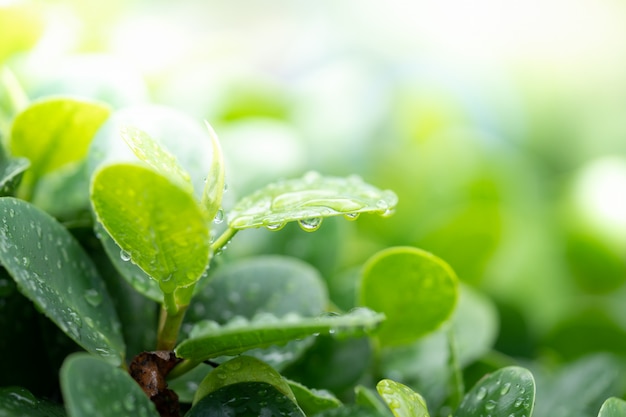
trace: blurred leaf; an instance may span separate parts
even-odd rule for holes
[[[168,381],[168,388],[176,392],[181,403],[192,403],[197,390],[200,384],[211,371],[215,370],[212,366],[202,363],[193,369],[179,377]]]
[[[532,415],[535,398],[535,384],[532,374],[526,369],[518,367],[506,367],[484,377],[466,394],[454,417],[480,417],[486,415],[491,415],[495,417],[527,417]]]
[[[277,371],[267,364],[255,358],[248,356],[238,356],[218,366],[214,371],[209,373],[199,386],[193,402],[195,404],[207,395],[212,393],[226,386],[240,383],[251,382],[262,382],[270,385],[295,403],[296,399],[290,387]]]
[[[99,355],[116,365],[121,363],[124,353],[124,343],[121,335],[119,322],[111,300],[98,273],[90,259],[79,244],[68,231],[48,215],[26,202],[9,197],[0,198],[0,210],[3,214],[3,221],[0,225],[0,260],[18,285],[21,292],[37,305],[41,310],[73,340],[90,352]]]
[[[195,295],[185,317],[185,323],[193,323],[206,319],[224,323],[236,316],[240,316],[251,319],[257,314],[270,313],[278,317],[282,317],[290,313],[296,313],[304,317],[317,316],[323,312],[328,301],[324,284],[318,272],[311,266],[295,258],[269,255],[234,262],[219,268],[210,278],[210,283]],[[312,341],[308,339],[291,341],[284,346],[276,346],[246,352],[280,369],[299,357]]]
[[[149,166],[156,172],[162,175],[185,191],[192,193],[193,189],[189,175],[179,164],[175,157],[171,154],[158,142],[143,131],[134,127],[129,126],[122,129],[120,133],[123,139],[138,158]]]
[[[153,417],[159,416],[153,403],[126,371],[115,367],[97,358],[92,357],[86,354],[74,354],[66,359],[60,371],[60,376],[63,395],[69,417],[99,416],[106,417],[140,416]]]
[[[353,221],[361,213],[367,212],[390,216],[397,203],[397,196],[391,191],[382,191],[364,182],[357,176],[346,178],[324,177],[315,172],[308,172],[302,178],[282,181],[270,184],[238,202],[228,215],[228,225],[234,229],[243,229],[263,226],[271,230],[280,230],[287,222],[298,221],[304,231],[314,231],[318,229],[324,217],[343,215]]]
[[[250,321],[242,317],[235,318],[225,325],[221,326],[214,322],[206,321],[196,324],[188,339],[179,344],[174,351],[178,357],[200,362],[212,358],[225,355],[237,355],[250,349],[285,343],[292,340],[320,333],[341,332],[347,332],[351,334],[363,334],[374,328],[383,320],[384,316],[367,309],[356,309],[349,313],[342,315],[309,318],[291,314],[278,318],[270,314],[261,314]]]
[[[105,167],[98,171],[93,179],[91,193],[92,203],[99,220],[107,231],[124,251],[119,256],[140,266],[146,273],[159,282],[161,290],[165,293],[173,293],[176,289],[194,284],[201,276],[207,266],[209,258],[209,232],[207,223],[193,196],[172,183],[167,179],[148,168],[130,164],[118,164]]]
[[[307,416],[316,414],[325,410],[340,407],[342,404],[333,394],[326,390],[317,390],[308,388],[298,382],[286,380],[295,397],[298,405],[304,412]]]
[[[5,154],[4,148],[0,145],[0,197],[3,196],[12,195],[15,191],[19,184],[25,171],[29,168],[30,164],[29,160],[25,158],[13,158]]]
[[[25,389],[20,387],[2,387],[0,390],[0,416],[5,417],[62,417],[66,415],[62,406],[39,399],[35,398],[32,393]]]
[[[626,402],[622,399],[614,397],[611,397],[604,402],[597,417],[622,417],[626,415]]]
[[[0,4],[0,28],[2,28],[2,41],[0,44],[0,64],[16,53],[26,51],[34,46],[42,34],[44,27],[41,10],[36,4],[30,4],[27,2],[10,2]]]
[[[359,405],[349,405],[327,410],[315,415],[315,417],[381,417],[388,417],[388,414],[384,414],[374,409],[367,407]]]
[[[212,157],[210,169],[206,177],[206,183],[202,197],[202,205],[207,211],[207,217],[212,220],[220,213],[225,184],[225,166],[222,151],[216,133],[210,125],[205,123],[211,137],[212,147]]]
[[[25,174],[20,191],[25,198],[31,198],[41,177],[60,168],[69,164],[79,162],[86,157],[90,143],[96,132],[108,117],[110,112],[109,108],[99,103],[83,101],[69,98],[47,98],[34,103],[17,115],[13,123],[10,140],[10,149],[12,154],[17,157],[27,157],[31,163],[31,167]]]
[[[185,417],[256,416],[289,417],[306,417],[295,403],[273,386],[264,382],[241,382],[225,386],[209,394],[203,398],[187,413]]]
[[[388,318],[381,326],[378,336],[383,345],[396,345],[411,342],[435,330],[450,317],[456,305],[458,288],[457,279],[451,268],[443,261],[430,253],[411,247],[393,247],[379,252],[370,258],[364,266],[359,296],[361,304],[384,313]]]
[[[380,395],[385,401],[393,413],[397,417],[430,417],[425,401],[420,395],[416,393],[408,387],[404,385],[388,379],[384,379],[377,384],[377,390]]]
[[[392,416],[391,410],[387,406],[385,402],[376,391],[374,391],[362,385],[357,385],[355,388],[355,404],[363,406],[378,411],[381,415],[388,416]]]

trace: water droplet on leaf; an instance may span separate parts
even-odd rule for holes
[[[216,224],[220,224],[224,221],[225,213],[224,215],[224,211],[221,207],[216,213],[216,214],[213,221]]]
[[[131,254],[128,252],[122,249],[120,252],[120,258],[124,261],[126,262],[131,260]]]
[[[480,387],[476,395],[476,396],[478,400],[482,400],[486,397],[487,393],[487,389],[483,387]]]
[[[321,225],[322,221],[322,218],[316,217],[312,218],[302,219],[298,221],[300,227],[305,231],[309,232],[313,232],[319,229]]]
[[[346,213],[344,216],[346,220],[352,221],[357,220],[360,214],[360,213],[356,212],[358,213]]]
[[[94,307],[96,307],[101,304],[102,300],[102,295],[95,289],[89,289],[84,292],[84,297],[88,303]]]

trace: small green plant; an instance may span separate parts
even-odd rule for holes
[[[209,125],[206,133],[173,111],[157,107],[113,112],[101,104],[60,97],[35,101],[14,118],[7,147],[0,155],[1,191],[0,262],[19,290],[83,352],[62,354],[59,378],[63,402],[36,398],[25,387],[0,388],[0,415],[7,416],[235,416],[379,416],[531,417],[535,401],[535,381],[529,370],[516,366],[495,367],[466,393],[461,368],[490,350],[495,324],[488,306],[472,289],[460,285],[452,269],[441,259],[417,248],[402,246],[379,250],[361,267],[355,290],[356,308],[344,312],[330,301],[325,283],[313,266],[295,258],[269,255],[220,262],[220,255],[236,234],[247,229],[266,228],[270,234],[296,222],[305,232],[316,232],[327,218],[340,216],[351,222],[363,214],[391,215],[398,201],[395,194],[367,184],[359,177],[327,177],[311,171],[299,178],[277,181],[240,199],[224,210],[225,165],[217,135]],[[600,417],[624,416],[624,401],[612,397],[602,406]],[[427,375],[432,379],[412,386],[428,387],[421,395],[410,387],[413,375]],[[14,284],[2,277],[2,295],[11,295]],[[478,321],[483,332],[473,329]]]

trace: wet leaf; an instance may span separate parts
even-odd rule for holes
[[[238,202],[228,215],[228,225],[234,229],[243,229],[264,226],[271,230],[278,230],[288,222],[297,221],[305,231],[316,231],[320,226],[323,218],[332,216],[343,215],[352,220],[357,218],[360,213],[376,213],[387,216],[392,213],[397,203],[397,197],[391,190],[382,191],[375,187],[366,183],[360,178],[356,176],[345,178],[325,177],[315,172],[309,172],[301,178],[282,181],[270,184]]]
[[[456,305],[458,289],[458,282],[453,270],[441,259],[429,253],[413,247],[393,247],[379,252],[369,259],[364,267],[360,290],[360,301],[362,305],[384,313],[388,319],[381,326],[378,336],[383,345],[396,345],[411,342],[435,330],[450,317]]]
[[[148,417],[160,417],[154,405],[128,373],[101,360],[85,354],[74,354],[66,359],[61,368],[60,377],[63,396],[69,416],[74,417],[94,416],[105,417],[143,416]]]
[[[123,250],[119,255],[123,260],[133,262],[159,283],[161,290],[165,293],[173,293],[177,288],[186,287],[193,284],[200,278],[206,267],[209,259],[209,232],[206,220],[193,196],[151,169],[131,164],[118,164],[105,167],[97,172],[92,182],[91,197],[93,206],[99,220],[110,235]]]
[[[391,410],[395,417],[429,417],[429,415],[424,398],[405,385],[399,383],[388,379],[384,379],[377,384],[377,391]]]
[[[456,417],[478,417],[486,415],[491,415],[495,417],[527,417],[532,415],[535,397],[535,385],[533,376],[527,369],[513,366],[503,368],[482,378],[466,395],[454,415]]]
[[[4,387],[0,389],[0,416],[5,417],[21,417],[25,416],[32,417],[62,417],[66,415],[63,407],[37,398],[29,391],[20,387]]]
[[[218,366],[213,372],[209,373],[201,383],[194,398],[194,404],[207,395],[229,385],[247,382],[262,382],[270,385],[295,403],[296,399],[289,385],[276,370],[267,364],[255,358],[248,356],[238,356]]]
[[[309,318],[296,315],[287,315],[281,318],[266,314],[260,315],[252,320],[248,320],[242,317],[236,317],[224,326],[208,321],[201,322],[195,325],[188,339],[184,341],[175,349],[177,356],[195,361],[202,361],[224,355],[230,356],[239,354],[251,349],[286,343],[292,340],[309,336],[320,333],[341,332],[348,332],[352,334],[362,334],[374,329],[385,317],[368,309],[356,309],[349,313],[342,315]]]
[[[208,172],[202,198],[202,206],[206,209],[208,219],[214,219],[218,215],[222,202],[222,198],[225,186],[225,166],[222,151],[216,134],[210,124],[205,123],[211,137],[212,147],[212,156],[211,165]]]
[[[97,271],[92,262],[79,244],[68,231],[50,216],[29,203],[10,197],[0,198],[0,212],[3,220],[0,224],[0,260],[18,285],[21,292],[38,306],[40,310],[77,343],[90,352],[102,356],[115,365],[121,364],[124,353],[124,343],[121,335],[119,322],[111,300]]]
[[[16,157],[27,157],[31,163],[30,169],[25,173],[20,190],[21,195],[30,199],[35,191],[37,183],[41,177],[72,163],[80,162],[86,157],[90,144],[96,132],[109,115],[110,109],[102,104],[61,97],[43,99],[34,103],[17,115],[13,123],[9,145],[12,155]]]
[[[262,382],[241,382],[236,384],[228,385],[205,396],[187,413],[185,417],[217,417],[240,416],[261,416],[284,417],[305,417],[304,413],[294,402],[270,384]]]
[[[296,399],[297,403],[307,416],[314,415],[329,409],[340,407],[342,404],[332,393],[326,390],[311,389],[295,381],[287,381]]]
[[[604,402],[599,412],[598,417],[621,417],[626,416],[626,402],[622,399],[614,397],[611,397]]]

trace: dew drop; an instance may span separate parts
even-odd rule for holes
[[[224,185],[223,190],[224,193],[228,191],[229,187],[227,183],[225,181]]]
[[[480,387],[476,395],[476,396],[478,400],[482,400],[486,397],[487,393],[487,389],[483,387]]]
[[[360,213],[356,212],[358,213],[346,213],[344,216],[346,220],[353,221],[359,218]]]
[[[123,260],[121,261],[127,262],[131,260],[131,254],[128,252],[122,249],[120,252],[120,258]]]
[[[510,391],[511,385],[511,384],[507,382],[507,383],[504,384],[500,391],[500,395],[505,395]]]
[[[494,410],[496,408],[497,402],[493,400],[488,400],[485,405],[485,410],[490,411]]]
[[[83,294],[85,299],[91,306],[96,307],[101,304],[102,300],[102,295],[95,289],[88,289]]]
[[[266,225],[266,228],[271,231],[277,231],[282,229],[285,225],[285,223],[283,222],[279,222],[275,223],[270,223]]]
[[[305,231],[309,232],[313,232],[319,229],[321,225],[322,221],[322,218],[316,217],[312,218],[302,219],[298,221],[300,227]]]
[[[216,224],[220,224],[224,221],[225,213],[224,215],[224,211],[221,207],[217,212],[214,218],[213,222]]]
[[[514,407],[518,408],[523,404],[524,400],[521,396],[520,398],[517,398],[514,403]]]

